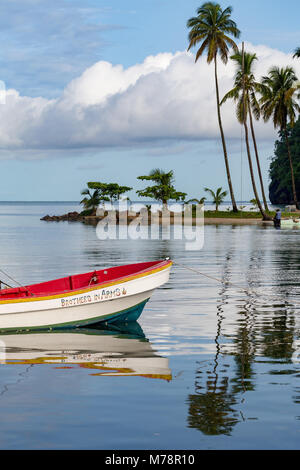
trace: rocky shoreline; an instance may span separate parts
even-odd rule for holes
[[[81,214],[75,211],[74,212],[70,212],[66,214],[59,216],[53,216],[47,215],[41,218],[40,220],[47,221],[58,221],[56,222],[63,221],[82,221],[84,218],[84,216],[81,216]]]

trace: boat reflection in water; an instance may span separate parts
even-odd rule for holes
[[[51,331],[45,332],[32,332],[0,335],[0,339],[2,347],[2,364],[24,364],[28,365],[39,364],[55,364],[57,368],[68,369],[78,367],[94,370],[91,375],[102,376],[138,376],[168,380],[172,379],[167,358],[157,356],[150,343],[145,336],[141,327],[136,321],[129,324],[121,324],[108,327]]]

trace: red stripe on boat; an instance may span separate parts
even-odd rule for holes
[[[103,284],[115,281],[121,281],[125,278],[132,276],[146,273],[155,269],[158,269],[171,264],[171,261],[165,260],[161,260],[159,261],[139,263],[121,266],[106,268],[108,269],[96,270],[91,272],[69,276],[36,284],[28,285],[21,287],[4,289],[0,290],[0,299],[12,299],[36,296],[45,296],[59,294],[59,293],[76,291]]]

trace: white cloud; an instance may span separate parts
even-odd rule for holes
[[[195,65],[193,53],[179,52],[175,54],[164,53],[149,57],[141,64],[137,64],[127,69],[120,65],[114,66],[110,63],[101,61],[89,68],[78,78],[70,82],[59,99],[53,100],[20,96],[16,90],[8,90],[5,105],[0,105],[0,148],[11,151],[29,149],[67,149],[141,146],[145,143],[154,142],[200,140],[219,138],[219,132],[217,120],[214,75],[213,65],[209,66],[203,56]],[[292,65],[300,77],[300,61],[293,60],[292,56],[262,45],[256,46],[246,43],[246,51],[257,52],[258,60],[255,66],[255,73],[258,78],[266,74],[272,65],[284,66]],[[240,138],[241,129],[236,120],[233,104],[228,102],[222,109],[222,114],[226,138],[231,139]],[[219,62],[219,80],[221,96],[232,87],[232,80],[235,69],[230,60],[226,67]],[[276,135],[271,123],[267,125],[261,122],[256,124],[258,139],[273,139]]]
[[[175,56],[170,53],[163,53],[156,56],[148,56],[143,63],[124,69],[123,65],[118,65],[114,66],[110,63],[105,61],[101,61],[88,68],[81,76],[71,81],[64,91],[62,99],[67,105],[74,105],[78,104],[83,106],[87,106],[105,103],[109,97],[127,90],[131,85],[135,85],[138,79],[143,76],[153,73],[160,73],[168,67]]]

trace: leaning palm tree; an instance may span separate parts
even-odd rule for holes
[[[253,122],[253,114],[256,120],[259,120],[260,116],[260,107],[255,94],[260,91],[261,87],[260,83],[256,81],[252,70],[254,61],[257,60],[256,54],[247,53],[240,50],[239,52],[231,56],[231,59],[236,62],[237,66],[234,83],[234,88],[227,93],[221,102],[221,105],[227,101],[230,98],[237,102],[237,107],[236,112],[239,123],[244,125],[244,117],[243,112],[245,104],[245,111],[249,118],[251,133],[255,152],[257,167],[264,206],[265,211],[268,211],[268,207],[264,189],[264,187],[257,146]]]
[[[84,197],[79,203],[84,205],[85,210],[90,210],[92,214],[96,213],[97,207],[99,206],[100,202],[101,199],[99,195],[99,191],[97,189],[92,192],[88,189],[85,189],[81,191],[81,195],[86,197]]]
[[[216,206],[216,212],[217,212],[220,205],[224,200],[228,193],[227,191],[222,191],[222,187],[219,187],[216,192],[209,188],[204,188],[205,191],[211,194],[213,202]]]
[[[201,44],[196,54],[195,62],[197,62],[204,52],[207,51],[207,60],[208,64],[214,61],[215,75],[215,81],[217,104],[217,111],[224,155],[225,164],[229,188],[234,212],[238,212],[233,190],[231,178],[225,139],[221,116],[217,66],[217,58],[218,54],[225,65],[228,61],[228,55],[230,46],[237,51],[237,44],[228,36],[239,37],[240,32],[236,24],[231,18],[232,8],[228,7],[223,10],[219,4],[211,2],[205,2],[197,11],[197,16],[189,19],[186,26],[190,28],[189,37],[189,45],[188,50],[199,44]]]
[[[296,190],[293,165],[289,142],[288,120],[290,127],[293,127],[296,119],[296,112],[300,112],[300,107],[294,98],[299,98],[300,94],[299,92],[300,86],[296,74],[292,67],[278,68],[280,67],[272,67],[268,75],[262,78],[262,88],[261,90],[262,96],[260,100],[263,117],[265,122],[272,118],[274,127],[279,129],[284,134],[286,143],[290,167],[291,175],[293,197],[295,205],[299,209]]]

